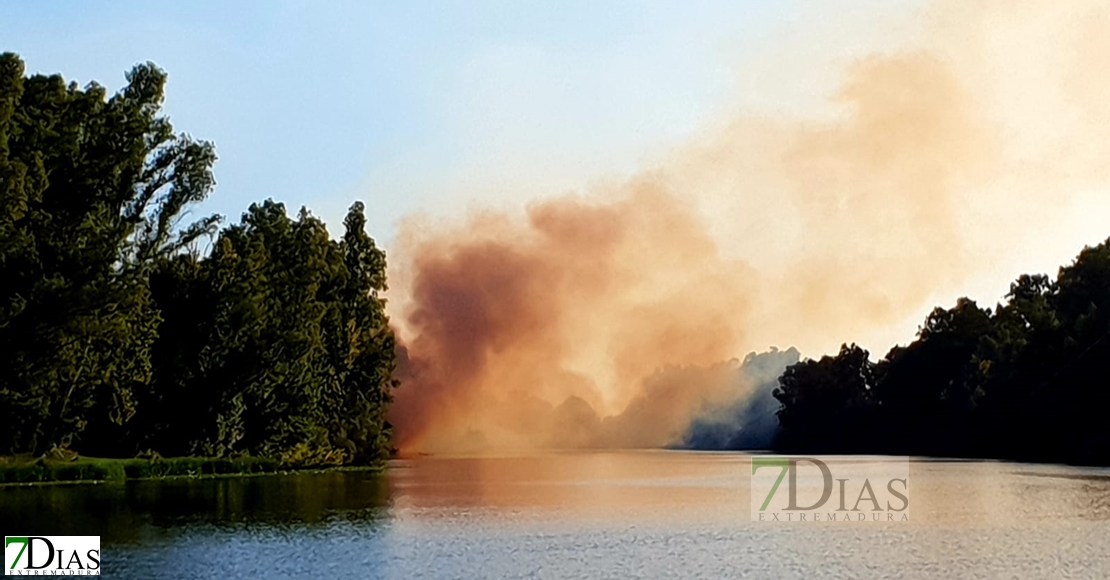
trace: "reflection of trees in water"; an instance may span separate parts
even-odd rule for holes
[[[385,477],[366,471],[332,471],[321,473],[225,478],[138,481],[107,484],[54,485],[0,489],[0,521],[4,522],[5,532],[24,532],[39,535],[101,535],[104,542],[129,542],[172,525],[189,522],[219,525],[241,523],[321,523],[333,518],[365,520],[378,518],[390,501]]]

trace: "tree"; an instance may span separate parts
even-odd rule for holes
[[[345,270],[344,282],[334,308],[330,310],[326,326],[333,366],[342,370],[336,377],[334,390],[329,391],[325,408],[328,417],[327,430],[331,434],[332,444],[357,461],[364,462],[379,458],[390,449],[389,440],[392,432],[384,414],[392,400],[391,389],[397,385],[392,377],[396,364],[395,357],[396,343],[379,294],[387,289],[385,254],[365,232],[365,206],[357,201],[350,209],[345,220],[345,234],[340,244]]]
[[[775,396],[783,403],[778,415],[788,441],[796,447],[829,450],[1008,457],[1025,459],[1105,463],[1110,460],[1110,428],[1101,416],[1110,404],[1110,391],[1103,386],[1110,371],[1110,240],[1082,251],[1073,264],[1061,268],[1055,280],[1043,275],[1022,275],[1011,286],[1006,301],[991,312],[962,297],[952,309],[935,309],[927,318],[914,343],[894,348],[868,372],[855,373],[854,368],[868,368],[843,349],[838,357],[803,362],[786,369]],[[862,384],[875,384],[862,398],[870,417],[865,432],[846,435],[827,428],[829,422],[859,418],[861,376],[871,377]]]
[[[875,366],[869,361],[869,352],[854,344],[844,344],[835,358],[827,355],[816,361],[809,359],[787,367],[779,381],[779,386],[772,394],[782,405],[777,414],[784,433],[784,445],[789,446],[800,445],[818,447],[844,445],[854,445],[853,441],[867,419],[872,401],[872,390],[875,379]]]
[[[936,308],[930,313],[918,334],[918,339],[905,348],[893,348],[882,365],[882,377],[876,385],[876,397],[889,413],[905,413],[921,416],[937,411],[936,407],[942,405],[966,406],[968,396],[962,389],[971,358],[978,348],[980,339],[991,329],[991,311],[979,308],[975,302],[961,297],[953,309]]]
[[[239,223],[221,231],[209,255],[200,255],[193,242],[216,231],[217,216],[186,225],[180,217],[212,189],[213,146],[175,133],[160,112],[166,73],[149,63],[137,66],[127,75],[128,86],[110,98],[95,82],[82,90],[56,76],[24,77],[22,61],[7,53],[0,60],[0,453],[42,453],[54,447],[78,446],[85,453],[122,457],[149,450],[164,455],[256,455],[280,459],[290,465],[375,461],[390,452],[385,411],[391,399],[395,344],[380,294],[385,288],[385,255],[365,232],[364,205],[351,206],[342,241],[331,240],[323,223],[303,209],[294,220],[273,200],[251,206]]]
[[[134,388],[151,380],[150,352],[159,319],[144,279],[154,257],[172,253],[212,228],[215,217],[182,228],[178,220],[188,206],[205,198],[214,184],[210,169],[216,158],[211,144],[174,134],[168,120],[160,115],[166,74],[151,63],[136,66],[127,76],[128,86],[111,97],[95,82],[82,89],[56,75],[24,77],[23,62],[9,52],[0,56],[0,440],[0,451],[41,453],[52,446],[67,446],[91,426],[90,438],[126,422],[135,412]]]
[[[289,219],[282,204],[269,201],[251,206],[240,223],[222,231],[210,256],[179,255],[161,260],[150,281],[155,303],[163,313],[154,350],[154,379],[139,401],[143,412],[133,427],[134,450],[154,449],[164,454],[222,456],[244,453],[281,458],[290,463],[373,462],[389,452],[389,430],[384,418],[393,384],[394,340],[379,292],[385,290],[385,255],[365,232],[364,206],[357,202],[348,214],[344,239],[331,241],[323,224],[303,209],[296,219]]]

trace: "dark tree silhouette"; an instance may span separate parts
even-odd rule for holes
[[[912,344],[893,348],[884,359],[872,364],[861,350],[845,346],[838,356],[803,361],[785,370],[775,395],[782,405],[778,413],[784,432],[778,443],[784,449],[998,457],[1092,463],[1110,462],[1110,425],[1103,417],[1110,400],[1105,378],[1110,375],[1110,240],[1083,250],[1073,263],[1060,269],[1055,281],[1043,275],[1023,275],[1011,285],[1006,301],[992,310],[980,308],[970,299],[961,298],[953,308],[933,310]]]
[[[291,220],[282,205],[269,201],[251,207],[240,223],[220,231],[210,255],[199,255],[193,242],[216,233],[217,216],[190,224],[180,221],[191,206],[207,197],[214,184],[211,169],[216,157],[212,145],[177,133],[160,113],[166,74],[151,63],[136,66],[127,76],[128,86],[110,98],[95,82],[82,89],[55,76],[24,76],[22,61],[5,53],[0,63],[0,453],[39,455],[54,448],[72,447],[93,455],[124,456],[147,450],[166,455],[253,455],[277,458],[291,464],[368,462],[389,453],[389,427],[385,420],[394,363],[394,341],[379,293],[385,289],[385,255],[365,232],[364,206],[357,202],[348,213],[342,240],[331,240],[323,224],[304,210]]]

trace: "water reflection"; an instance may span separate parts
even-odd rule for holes
[[[1058,486],[1052,483],[1036,485],[1036,478],[1048,478],[1052,480],[1065,480],[1075,487],[1076,493],[1069,495],[1074,513],[1079,518],[1094,520],[1110,520],[1110,474],[1102,470],[1093,473],[1088,470],[1074,472],[1068,471],[1042,472],[1026,470],[1015,470],[1013,474],[1031,479],[1022,494],[1032,502],[1050,502],[1057,497],[1056,490]],[[1069,470],[1080,468],[1058,468]]]
[[[151,533],[151,529],[165,529],[196,524],[229,525],[319,523],[338,516],[366,519],[381,518],[389,502],[388,482],[379,474],[354,471],[205,479],[176,479],[94,484],[75,484],[0,488],[0,520],[8,532],[17,528],[38,535],[100,535],[105,543],[140,541]]]
[[[427,458],[397,462],[389,475],[394,511],[422,513],[419,508],[556,509],[587,517],[598,512],[653,513],[653,509],[680,501],[687,511],[679,515],[687,519],[699,507],[709,507],[720,516],[722,511],[747,519],[748,493],[746,471],[750,464],[746,455],[652,451],[636,452],[557,453],[520,457]]]
[[[478,513],[504,514],[545,512],[571,525],[621,518],[630,522],[679,520],[681,525],[732,521],[740,525],[749,518],[748,455],[657,451],[642,452],[555,453],[521,457],[425,457],[395,460],[386,474],[352,471],[191,480],[174,480],[0,488],[0,520],[6,528],[32,525],[36,534],[102,535],[107,543],[141,541],[145,532],[200,523],[218,525],[321,524],[338,518],[362,522],[385,518],[401,521],[464,517]],[[1109,470],[1046,465],[1016,465],[1007,463],[918,460],[911,464],[912,519],[916,524],[977,525],[1005,523],[1019,519],[1060,520],[1110,520],[1110,474]]]
[[[0,521],[5,533],[101,535],[106,573],[135,578],[169,574],[176,577],[336,577],[679,576],[783,578],[892,577],[1108,577],[1110,568],[1110,470],[1001,462],[917,460],[910,466],[911,521],[907,523],[786,525],[752,523],[749,519],[748,455],[657,451],[604,453],[560,453],[523,457],[421,457],[395,461],[384,475],[352,471],[238,478],[0,488]]]

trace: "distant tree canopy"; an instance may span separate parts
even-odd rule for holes
[[[128,85],[112,97],[95,82],[82,89],[58,76],[24,76],[24,64],[15,54],[0,54],[0,454],[43,453],[55,447],[72,447],[86,453],[121,457],[149,450],[165,455],[259,455],[306,463],[341,463],[373,460],[388,452],[389,428],[384,416],[390,397],[394,341],[379,293],[385,289],[385,255],[365,232],[364,206],[357,202],[348,213],[343,239],[331,241],[323,224],[304,210],[294,220],[274,201],[252,206],[239,223],[220,231],[209,256],[196,251],[197,240],[217,233],[217,216],[182,224],[187,209],[208,196],[214,184],[212,169],[216,156],[212,145],[175,132],[161,111],[166,74],[151,63],[138,65],[127,75]]]
[[[867,352],[856,345],[844,345],[838,355],[803,361],[786,369],[774,396],[782,403],[778,415],[784,431],[779,445],[785,449],[816,451],[1006,457],[1026,459],[1106,463],[1110,460],[1110,423],[1104,419],[1110,400],[1110,240],[1082,251],[1072,265],[1061,268],[1055,280],[1042,275],[1023,275],[1011,285],[1007,300],[992,311],[962,297],[952,309],[937,308],[928,317],[913,344],[893,348],[884,359],[872,363]]]

